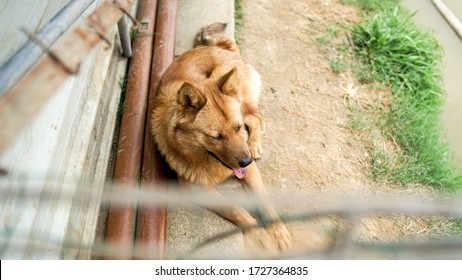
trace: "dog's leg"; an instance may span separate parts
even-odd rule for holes
[[[261,143],[261,128],[262,118],[259,114],[255,113],[253,114],[249,114],[245,115],[243,120],[249,134],[248,144],[251,154],[254,159],[258,159],[262,157],[263,149]]]
[[[277,249],[273,240],[268,231],[258,225],[257,221],[243,208],[237,205],[230,205],[223,207],[215,206],[206,208],[214,212],[238,226],[243,228],[244,240],[245,246],[248,251],[253,253],[260,252],[263,248],[265,253],[276,253]],[[223,197],[220,193],[213,189],[206,192],[212,201],[218,201],[223,199]]]
[[[243,178],[244,185],[255,197],[261,204],[262,215],[264,220],[269,220],[274,222],[266,227],[267,231],[274,240],[280,250],[285,250],[291,247],[291,236],[285,225],[279,221],[278,215],[270,200],[263,183],[260,172],[254,161],[249,167],[249,171],[247,175]]]
[[[266,230],[258,225],[258,223],[254,217],[247,211],[243,208],[237,205],[228,205],[223,207],[206,205],[200,202],[195,201],[193,202],[217,214],[238,226],[245,229],[243,230],[244,238],[245,248],[250,252],[258,252],[264,249],[264,253],[276,253],[277,249],[272,238]],[[214,189],[210,189],[205,192],[209,201],[218,201],[226,199],[219,192]],[[179,177],[180,186],[185,193],[190,193],[192,184],[185,180]]]

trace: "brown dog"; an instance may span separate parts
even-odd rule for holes
[[[261,157],[261,131],[262,117],[256,112],[261,88],[260,76],[253,67],[243,61],[235,44],[232,40],[221,39],[226,24],[217,23],[201,29],[196,36],[195,49],[188,51],[176,59],[163,75],[159,83],[151,121],[153,134],[158,148],[172,169],[176,171],[181,184],[197,184],[213,195],[220,195],[213,189],[232,175],[241,180],[263,204],[266,217],[276,222],[264,228],[251,226],[257,225],[257,220],[241,207],[237,206],[223,209],[216,208],[212,210],[241,227],[252,227],[244,231],[245,241],[250,246],[258,246],[268,249],[276,247],[283,250],[290,246],[290,235],[284,224],[278,221],[277,214],[269,200],[258,168],[254,160]]]

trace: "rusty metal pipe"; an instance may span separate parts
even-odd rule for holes
[[[154,46],[154,54],[151,74],[150,91],[148,106],[148,120],[146,124],[146,129],[142,173],[142,187],[152,190],[161,190],[166,188],[166,182],[165,163],[159,154],[155,146],[151,132],[150,125],[150,117],[153,107],[153,103],[158,83],[162,75],[166,69],[172,62],[174,57],[175,35],[177,0],[159,0],[156,28],[156,36]],[[138,214],[137,241],[136,248],[140,248],[141,253],[138,257],[144,259],[160,259],[164,258],[166,235],[166,205],[157,205],[149,208],[140,208]]]
[[[117,154],[115,165],[114,178],[115,183],[123,185],[127,187],[134,188],[138,187],[138,179],[140,174],[143,146],[145,131],[146,113],[149,88],[155,23],[157,4],[157,0],[141,0],[138,9],[137,18],[140,23],[134,42],[133,49],[133,56],[129,68],[124,110],[121,121]],[[106,235],[106,241],[108,245],[114,247],[117,252],[117,256],[108,256],[108,258],[120,258],[124,259],[131,258],[132,251],[134,243],[134,234],[136,210],[135,205],[115,205],[110,208],[108,215]]]

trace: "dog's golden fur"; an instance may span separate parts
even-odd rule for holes
[[[257,166],[253,159],[261,158],[261,130],[262,118],[257,111],[261,85],[260,77],[254,68],[242,60],[237,46],[233,41],[221,38],[226,25],[214,24],[200,30],[196,37],[196,48],[185,53],[176,59],[163,75],[158,86],[151,120],[152,130],[157,147],[173,170],[177,172],[180,183],[199,185],[212,194],[218,195],[214,188],[225,180],[234,175],[260,199],[264,202],[265,212],[269,218],[277,221],[277,215],[270,203]],[[253,228],[244,232],[247,240],[266,248],[277,247],[284,249],[290,246],[290,236],[284,224],[277,222],[265,228]],[[211,209],[238,225],[243,227],[256,225],[257,221],[244,209],[237,206],[224,209]]]

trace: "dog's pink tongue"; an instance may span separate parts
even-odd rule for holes
[[[245,167],[243,168],[234,168],[232,169],[235,176],[239,179],[241,179],[245,177],[248,172],[249,167]]]

